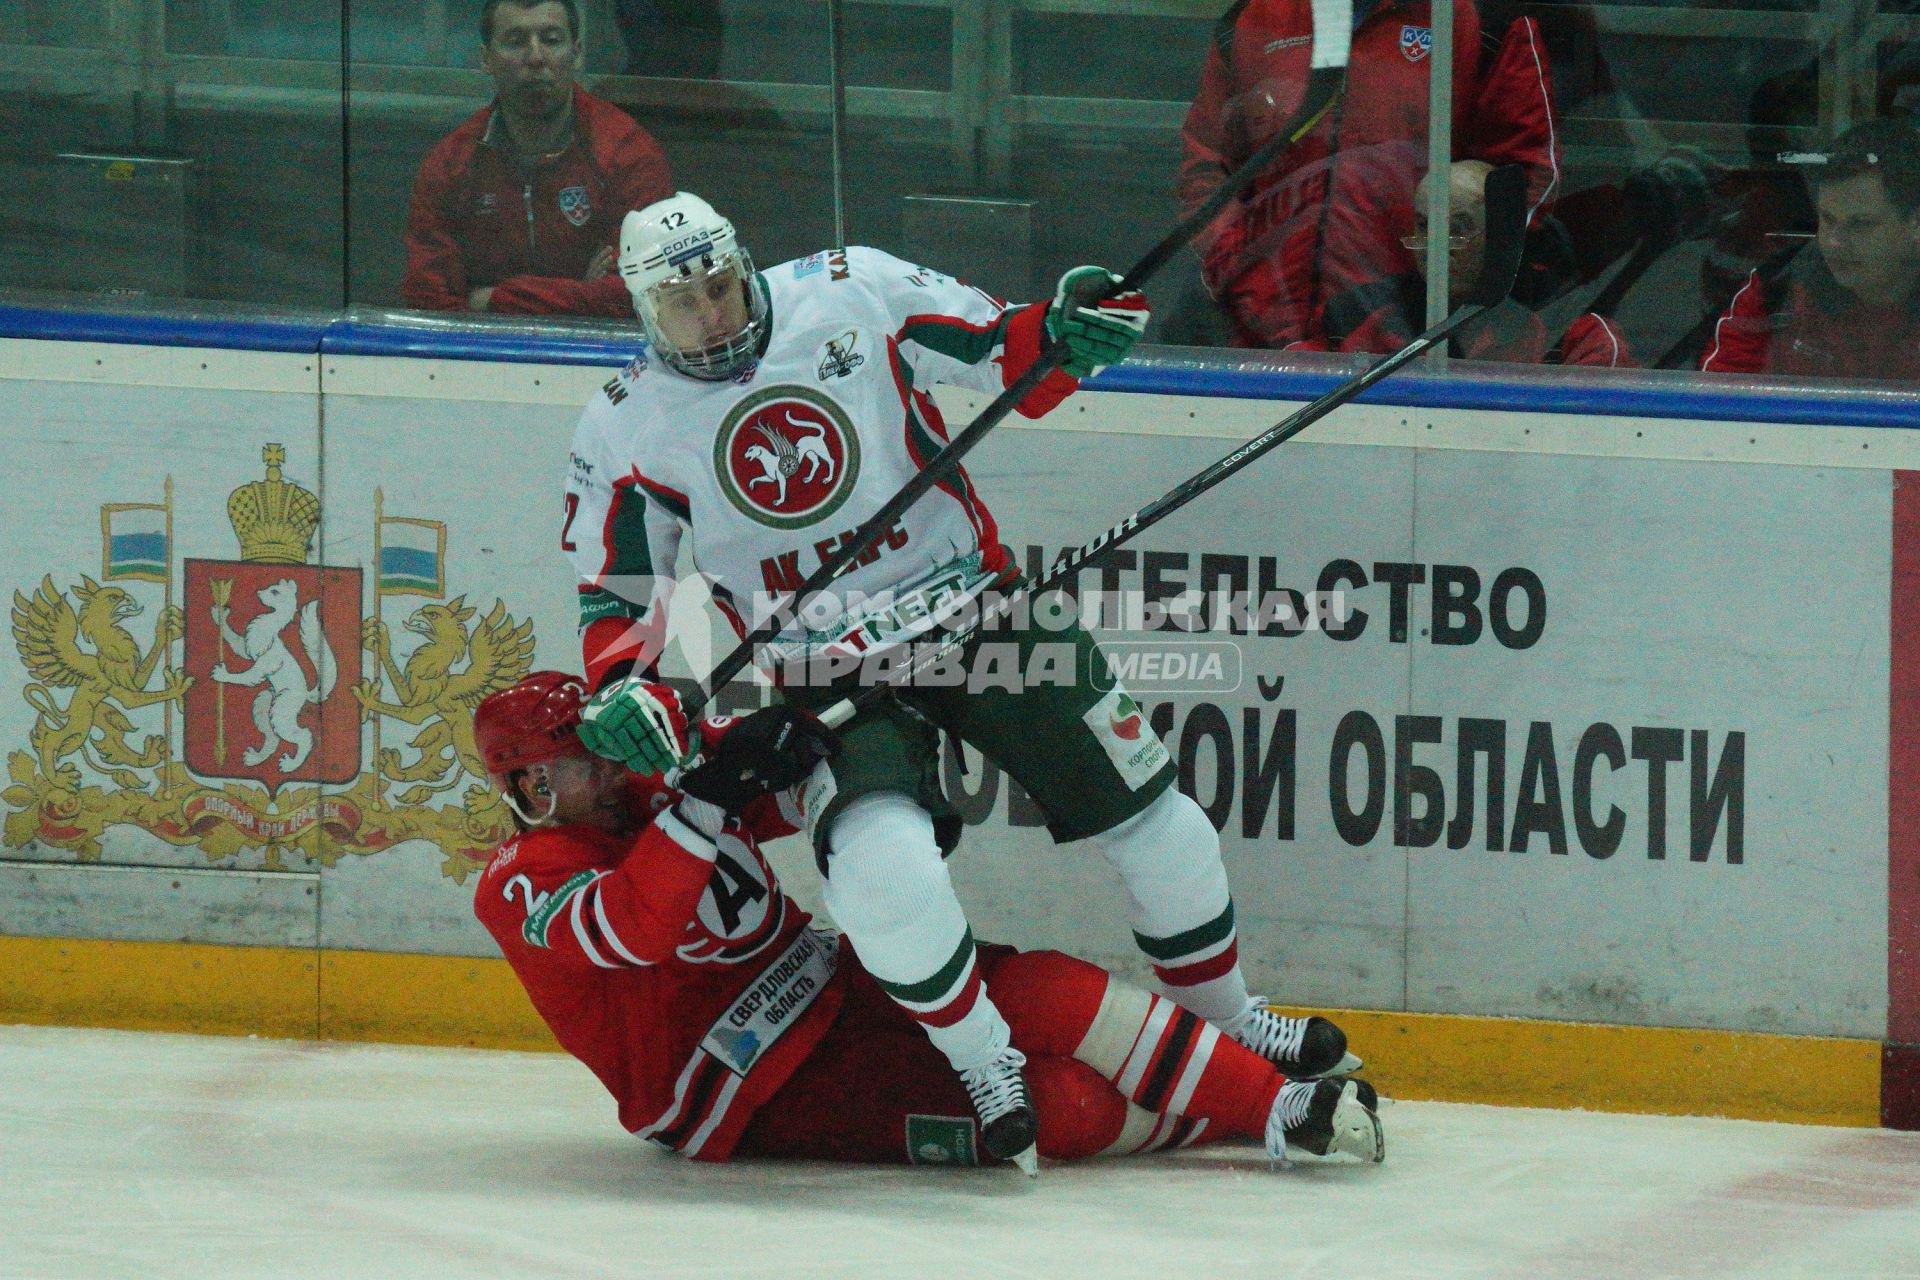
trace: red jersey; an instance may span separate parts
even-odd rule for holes
[[[1863,304],[1835,280],[1814,245],[1796,255],[1785,275],[1772,279],[1759,270],[1752,273],[1715,326],[1701,365],[1702,371],[1779,374],[1800,377],[1920,380],[1920,293],[1898,307]]]
[[[1238,346],[1282,347],[1302,339],[1326,339],[1335,345],[1387,299],[1393,276],[1414,270],[1414,260],[1397,239],[1414,228],[1413,193],[1425,169],[1431,8],[1428,0],[1383,0],[1368,10],[1358,6],[1344,90],[1320,124],[1276,159],[1211,225],[1199,241],[1206,282],[1225,313]],[[1179,193],[1183,212],[1191,211],[1288,122],[1303,102],[1312,46],[1311,0],[1241,0],[1221,19],[1185,123]],[[1472,0],[1455,0],[1453,158],[1524,164],[1529,170],[1530,213],[1550,198],[1559,174],[1546,57],[1536,24],[1529,17],[1485,33]]]
[[[632,319],[633,311],[626,285],[615,270],[589,282],[582,278],[599,249],[616,246],[624,214],[671,195],[674,189],[665,157],[658,144],[623,111],[575,86],[573,142],[526,167],[511,146],[494,105],[478,111],[430,150],[417,175],[407,225],[408,266],[400,288],[408,307],[465,311],[473,288],[493,287],[489,309],[498,312],[580,314]]]
[[[616,1100],[626,1129],[699,1160],[726,1160],[756,1110],[784,1084],[832,1026],[846,988],[836,939],[811,928],[810,917],[783,894],[756,841],[795,830],[776,796],[762,800],[710,842],[666,808],[677,796],[651,780],[636,780],[638,801],[660,812],[637,836],[621,838],[584,825],[537,828],[502,843],[477,883],[475,909],[561,1046],[590,1067]]]

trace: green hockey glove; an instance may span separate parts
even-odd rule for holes
[[[1069,352],[1061,367],[1077,378],[1088,377],[1109,365],[1121,362],[1144,331],[1151,312],[1144,294],[1135,289],[1103,298],[1122,278],[1098,266],[1080,266],[1062,275],[1045,319],[1049,338],[1066,344]]]
[[[608,684],[583,707],[578,733],[583,743],[595,754],[614,760],[638,774],[660,774],[681,764],[688,754],[687,723],[674,690],[633,677]]]

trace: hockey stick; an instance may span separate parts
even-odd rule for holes
[[[883,672],[880,680],[831,705],[819,718],[831,728],[849,721],[860,705],[942,661],[969,642],[972,636],[1008,613],[1021,598],[1053,588],[1108,551],[1119,546],[1213,488],[1445,340],[1458,328],[1508,296],[1517,274],[1524,240],[1526,177],[1519,165],[1508,165],[1489,175],[1487,186],[1488,237],[1482,275],[1460,308],[1395,352],[1307,404],[1277,424],[1090,541],[1060,557],[1046,574],[992,600],[969,625],[947,633],[937,646],[919,648],[908,662]]]
[[[1050,341],[1031,365],[844,542],[721,660],[686,702],[685,713],[694,717],[783,627],[783,614],[798,614],[800,606],[835,579],[884,537],[901,514],[954,472],[972,449],[1068,357],[1065,343]],[[1343,85],[1351,31],[1352,0],[1313,0],[1313,54],[1302,104],[1296,115],[1126,272],[1099,300],[1133,291],[1154,275],[1263,170],[1271,161],[1318,125],[1332,106]]]

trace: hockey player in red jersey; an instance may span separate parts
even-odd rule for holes
[[[538,672],[481,702],[473,728],[490,776],[518,817],[522,832],[500,846],[477,884],[475,908],[561,1045],[592,1069],[616,1100],[624,1127],[698,1160],[723,1160],[734,1154],[916,1163],[978,1163],[983,1146],[970,1094],[913,1020],[873,982],[846,941],[822,930],[780,888],[757,842],[796,830],[795,785],[835,749],[829,733],[804,714],[778,706],[739,720],[711,719],[689,736],[671,689],[654,688],[673,735],[699,744],[702,758],[672,785],[588,753],[577,736],[585,683],[557,672]],[[1061,1159],[1152,1150],[1229,1137],[1260,1137],[1276,1160],[1289,1148],[1377,1160],[1384,1154],[1372,1088],[1360,1080],[1295,1081],[1187,1010],[1062,953],[981,946],[979,960],[1027,1062],[1042,1155]]]

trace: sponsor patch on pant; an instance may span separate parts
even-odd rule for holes
[[[1130,790],[1139,790],[1155,776],[1169,759],[1167,750],[1147,722],[1144,710],[1135,699],[1122,688],[1115,688],[1091,708],[1083,718]]]
[[[906,1120],[906,1143],[909,1162],[919,1165],[977,1166],[978,1160],[975,1145],[973,1120],[966,1118],[910,1114]]]

